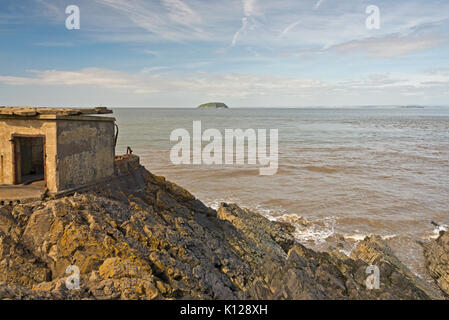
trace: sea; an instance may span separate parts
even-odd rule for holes
[[[114,113],[119,128],[117,154],[126,152],[128,145],[141,159],[141,163],[154,174],[161,175],[183,187],[210,207],[217,208],[221,202],[234,203],[258,212],[271,220],[286,221],[296,226],[295,237],[304,245],[317,250],[337,249],[348,255],[367,236],[374,234],[381,236],[390,246],[401,261],[419,276],[428,281],[423,256],[423,244],[434,238],[449,225],[449,108],[437,107],[373,107],[342,108],[256,108],[208,109],[176,108],[115,108]],[[224,129],[267,129],[267,140],[269,129],[278,129],[278,172],[270,176],[259,175],[260,164],[195,164],[174,165],[169,154],[177,142],[169,139],[175,129],[185,129],[192,135],[193,121],[201,121],[202,130],[217,129],[224,134]]]

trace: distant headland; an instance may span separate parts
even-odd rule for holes
[[[225,104],[220,102],[213,102],[211,103],[202,104],[196,108],[200,109],[226,109],[230,108]]]

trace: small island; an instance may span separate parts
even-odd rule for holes
[[[211,102],[213,103],[209,103],[203,104],[197,107],[199,109],[226,109],[230,108],[225,104],[220,102]]]

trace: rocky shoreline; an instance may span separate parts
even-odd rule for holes
[[[158,176],[154,175],[138,164],[138,157],[117,165],[117,178],[74,194],[0,207],[0,299],[323,299],[445,299],[449,293],[449,233],[442,233],[438,239],[426,245],[425,254],[428,270],[440,289],[436,290],[411,272],[394,255],[386,243],[379,236],[366,237],[348,257],[337,250],[326,252],[316,252],[298,243],[293,236],[294,228],[289,223],[273,222],[256,213],[233,204],[221,204],[218,210],[211,209],[195,198],[186,190]],[[380,289],[366,289],[366,267],[376,265],[380,271]],[[80,273],[80,288],[69,290],[66,285],[66,268],[71,265],[78,266]]]

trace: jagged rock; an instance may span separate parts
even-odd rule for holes
[[[435,240],[429,243],[425,248],[424,254],[426,259],[426,265],[429,272],[443,292],[449,297],[449,232],[441,232],[440,236]]]
[[[370,265],[378,266],[380,270],[381,284],[386,282],[391,283],[391,287],[399,292],[401,291],[410,295],[416,294],[420,295],[419,291],[414,293],[410,291],[410,283],[427,296],[433,299],[444,299],[440,292],[435,291],[430,285],[416,276],[396,257],[383,239],[379,236],[371,236],[365,238],[351,253],[351,258],[355,259],[359,259]]]
[[[0,211],[0,299],[173,299],[182,298],[205,299],[425,299],[433,297],[401,268],[386,249],[376,251],[379,256],[386,256],[381,264],[381,275],[388,275],[378,291],[365,288],[365,270],[370,261],[361,252],[372,252],[367,249],[360,249],[360,254],[353,259],[336,254],[316,252],[296,243],[292,233],[294,229],[290,224],[273,222],[256,213],[233,204],[222,204],[217,211],[207,207],[184,189],[159,177],[136,165],[131,172],[117,180],[99,185],[70,196],[2,207]],[[67,279],[66,268],[71,265],[77,266],[80,272],[80,288],[69,290],[65,283]]]

